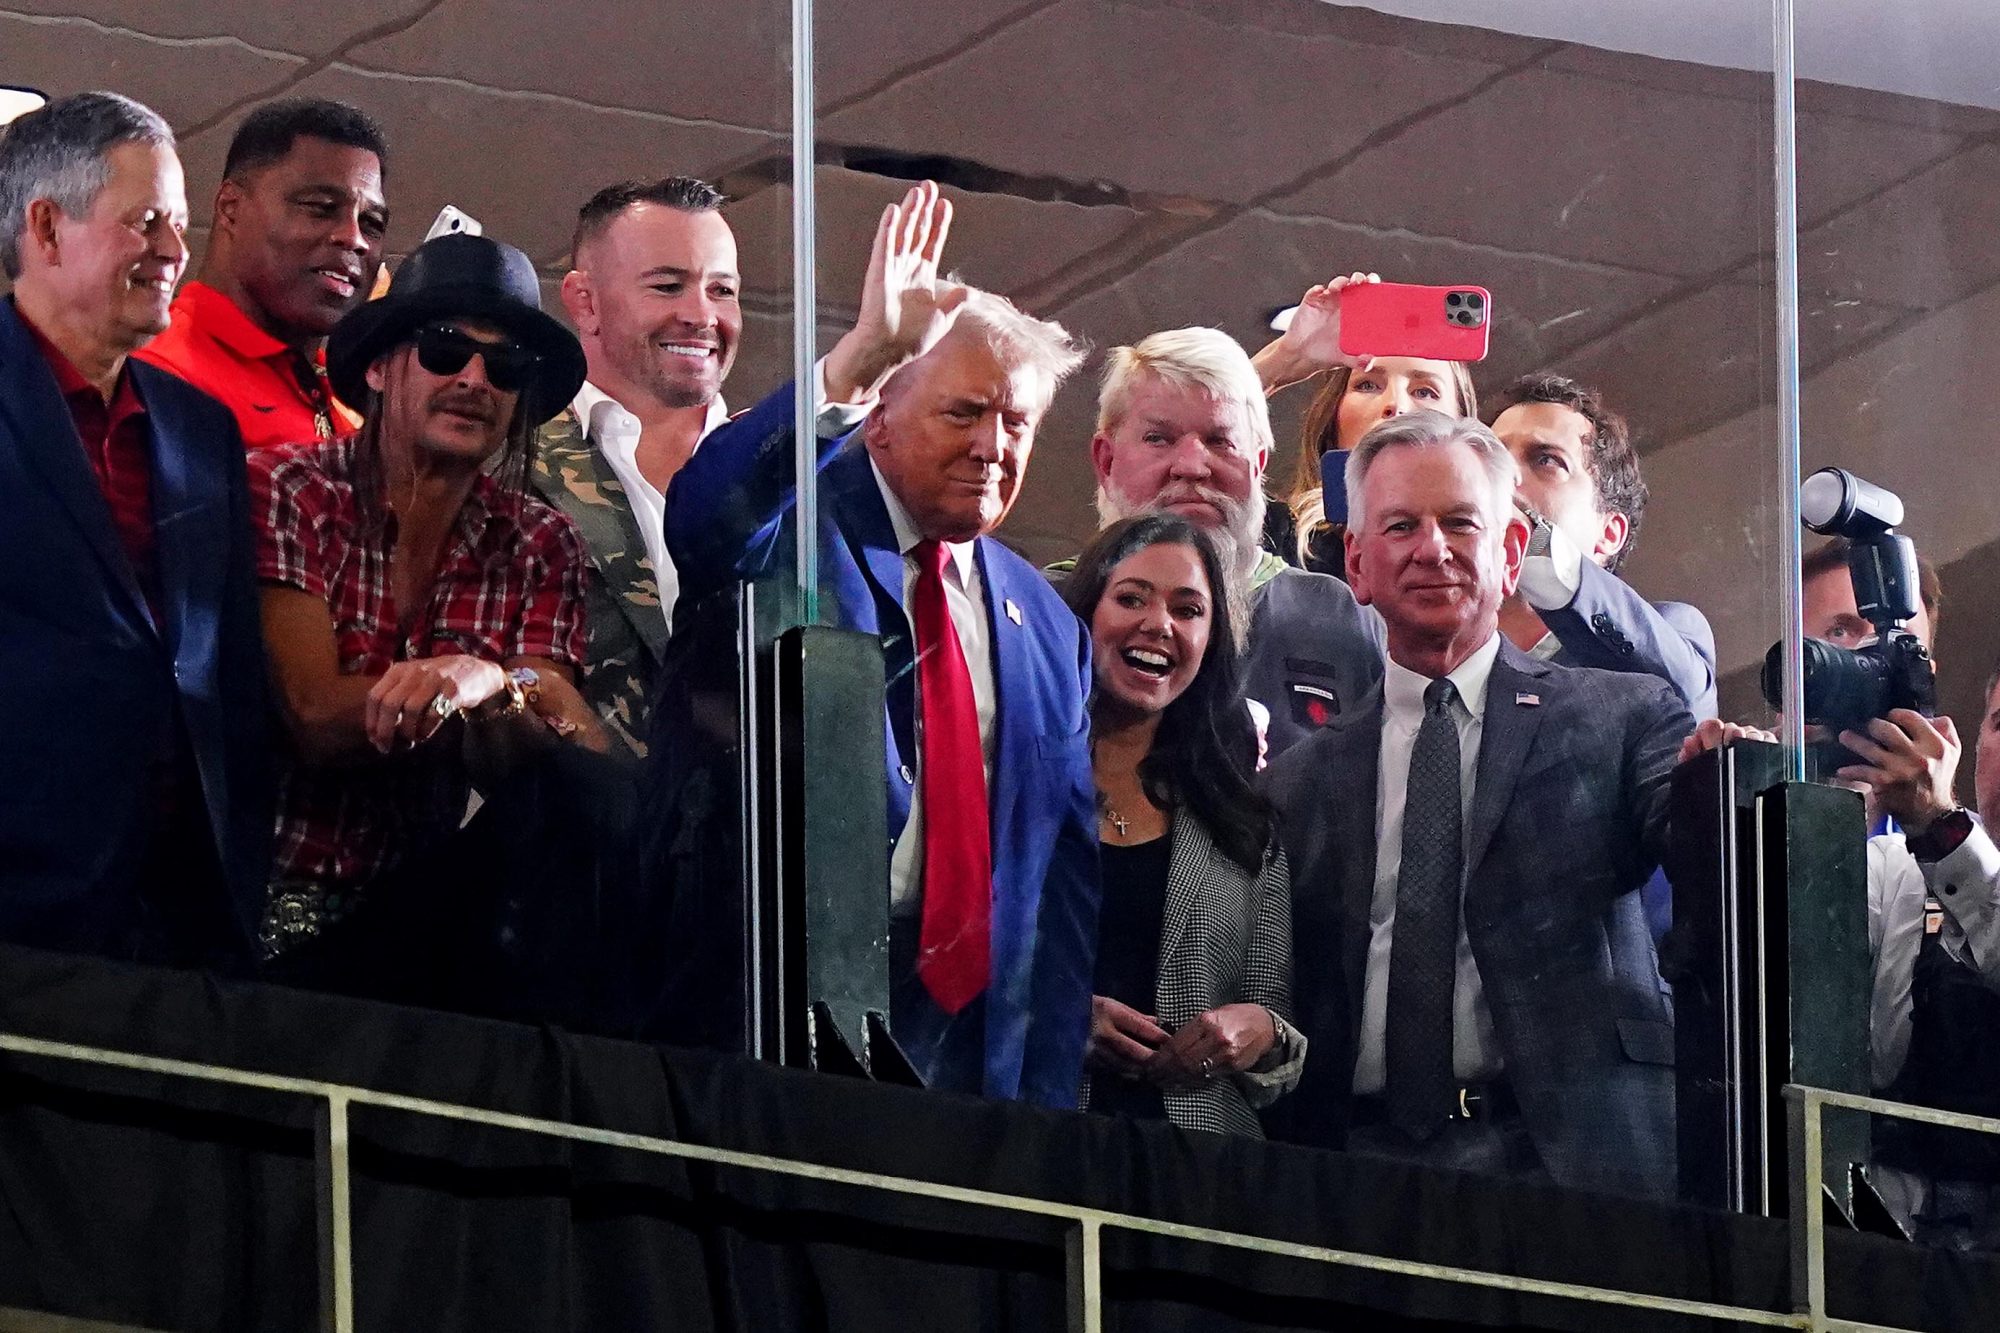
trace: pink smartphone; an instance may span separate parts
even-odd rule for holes
[[[1477,362],[1487,355],[1491,305],[1490,292],[1478,286],[1427,286],[1384,282],[1350,284],[1340,292],[1340,348],[1350,356],[1401,356],[1450,361]]]

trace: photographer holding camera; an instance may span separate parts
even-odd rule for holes
[[[1955,804],[1952,787],[1963,748],[1952,720],[1901,708],[1840,735],[1841,742],[1862,762],[1839,769],[1839,778],[1860,784],[1903,831],[1873,836],[1868,845],[1868,921],[1874,969],[1871,1021],[1873,1084],[1893,1100],[1982,1115],[2000,1114],[2000,854],[1987,829],[2000,815],[2000,670],[1988,679],[1974,745],[1977,816]],[[2000,1242],[2000,1153],[1982,1136],[1883,1120],[1877,1122],[1873,1172],[1877,1189],[1918,1240],[1987,1249]]]
[[[1868,931],[1874,975],[1870,1009],[1871,1082],[1883,1097],[1901,1102],[1985,1116],[2000,1115],[2000,853],[1986,827],[2000,816],[2000,669],[1988,678],[1974,744],[1977,816],[1956,804],[1953,785],[1963,748],[1953,720],[1935,714],[1935,677],[1928,646],[1940,595],[1908,538],[1895,531],[1904,516],[1900,498],[1839,469],[1816,472],[1800,490],[1805,526],[1835,539],[1807,564],[1807,581],[1841,586],[1821,589],[1819,616],[1808,595],[1803,685],[1804,720],[1825,738],[1808,743],[1819,780],[1855,787],[1867,798],[1870,829],[1885,815],[1888,830],[1868,839]],[[1880,1118],[1870,1170],[1876,1189],[1914,1239],[1961,1248],[2000,1247],[2000,1149],[1988,1137]],[[1705,721],[1683,747],[1682,758],[1737,737],[1776,739],[1750,728]],[[1763,691],[1775,707],[1780,701],[1782,644],[1766,660]],[[1844,602],[1852,611],[1828,618],[1828,602]]]

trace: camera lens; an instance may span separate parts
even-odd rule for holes
[[[1818,639],[1807,638],[1803,645],[1804,719],[1807,723],[1846,729],[1858,727],[1887,711],[1889,700],[1888,664],[1879,644],[1851,651]],[[1767,701],[1777,708],[1784,704],[1781,679],[1783,644],[1774,644],[1765,659],[1760,681]]]
[[[1462,304],[1463,298],[1461,293],[1455,292],[1447,293],[1445,303],[1448,309],[1456,309]]]
[[[1465,304],[1472,308],[1477,309],[1483,306],[1483,298],[1478,292],[1466,292],[1464,295]]]

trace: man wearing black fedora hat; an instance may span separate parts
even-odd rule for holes
[[[525,491],[535,428],[572,400],[585,374],[578,340],[540,308],[538,276],[525,254],[487,238],[460,234],[428,241],[405,260],[388,294],[343,318],[328,342],[328,369],[336,393],[365,412],[357,435],[256,453],[249,458],[267,646],[284,722],[276,854],[262,942],[270,955],[323,936],[301,955],[322,961],[321,981],[348,990],[364,968],[340,946],[368,935],[364,922],[412,922],[411,903],[448,897],[489,873],[496,843],[512,836],[492,809],[460,829],[472,788],[492,806],[513,779],[556,752],[603,751],[607,737],[574,683],[585,652],[584,548],[572,521]]]

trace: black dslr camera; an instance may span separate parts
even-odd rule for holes
[[[1852,650],[1810,637],[1803,644],[1804,722],[1838,731],[1863,727],[1867,721],[1903,707],[1934,717],[1936,702],[1934,666],[1929,652],[1905,625],[1919,610],[1919,575],[1914,542],[1893,529],[1904,518],[1900,497],[1838,468],[1824,468],[1805,479],[1800,492],[1802,522],[1815,532],[1849,539],[1849,569],[1858,611],[1878,632],[1874,642]],[[1781,708],[1783,643],[1772,646],[1764,662],[1761,684],[1768,703]],[[1814,745],[1816,767],[1823,773],[1856,760],[1842,746]]]

